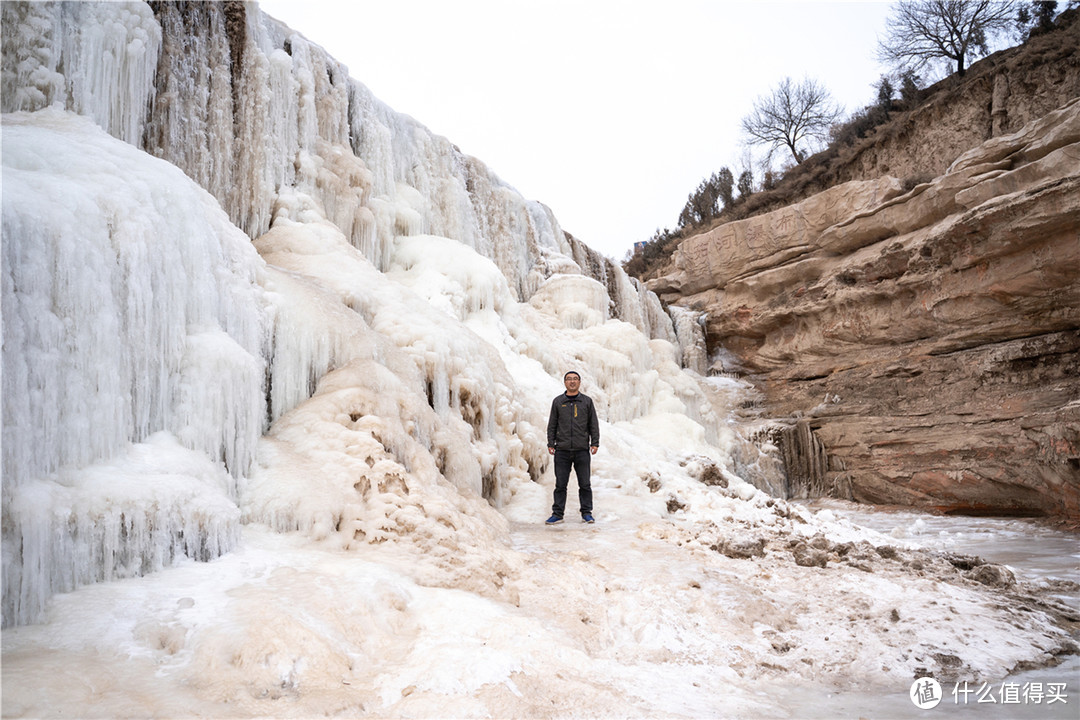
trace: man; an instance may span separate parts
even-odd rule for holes
[[[599,424],[592,399],[580,391],[581,376],[573,370],[563,375],[566,392],[553,400],[549,416],[547,431],[549,453],[554,455],[554,468],[556,479],[552,515],[545,523],[552,525],[563,521],[570,472],[573,467],[578,481],[580,511],[584,522],[593,524],[592,507],[592,494],[590,482],[590,455],[597,452],[599,444]]]

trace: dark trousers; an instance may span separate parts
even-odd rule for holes
[[[577,478],[580,510],[582,514],[592,513],[592,494],[590,482],[590,470],[591,454],[589,450],[564,450],[556,449],[554,456],[554,468],[556,480],[552,510],[553,514],[560,517],[564,515],[570,471],[574,470]]]

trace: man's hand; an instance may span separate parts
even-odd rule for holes
[[[591,446],[590,448],[590,452],[594,455],[596,454],[598,450],[598,446]]]
[[[549,446],[548,448],[549,454],[554,455],[555,451],[555,449],[553,446]]]

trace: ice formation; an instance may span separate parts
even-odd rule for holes
[[[325,51],[246,4],[3,3],[3,584],[5,716],[98,712],[104,715],[413,715],[714,714],[721,706],[742,717],[783,712],[760,694],[759,683],[886,684],[907,680],[921,662],[980,677],[999,677],[1021,662],[1042,662],[1069,647],[1050,602],[1010,615],[947,562],[886,547],[892,540],[768,497],[752,485],[775,486],[780,469],[752,412],[748,385],[734,378],[705,378],[701,318],[685,310],[669,316],[653,295],[560,227],[548,207],[525,199],[477,160],[377,100]],[[594,462],[599,524],[544,533],[552,479],[544,432],[546,410],[566,369],[578,370],[602,417],[602,449]],[[973,619],[953,625],[937,601]],[[915,562],[930,568],[909,588]]]
[[[161,542],[181,544],[192,557],[214,555],[236,544],[238,483],[252,465],[263,424],[265,311],[256,278],[261,264],[247,237],[229,222],[212,197],[186,179],[179,170],[105,134],[83,117],[48,108],[37,113],[5,115],[3,133],[3,328],[4,622],[24,622],[39,617],[49,594],[90,578],[106,578],[161,566]],[[229,470],[224,483],[203,467],[193,474],[176,471],[177,483],[197,477],[226,502],[192,504],[189,518],[182,517],[190,487],[179,489],[166,503],[178,517],[150,520],[164,508],[171,473],[148,467],[142,500],[135,486],[111,496],[95,467],[123,456],[161,431],[168,431],[179,443]],[[166,525],[183,538],[163,540]],[[204,527],[194,532],[190,522],[205,515]],[[70,502],[97,495],[97,502]],[[87,566],[88,557],[104,565]]]
[[[248,6],[121,3],[9,3],[4,5],[4,259],[5,263],[4,448],[5,498],[32,481],[58,482],[56,473],[108,461],[160,431],[228,469],[227,495],[235,501],[247,480],[271,473],[253,465],[257,440],[267,428],[314,396],[322,379],[368,362],[390,369],[402,389],[397,408],[410,416],[398,429],[375,434],[407,472],[415,472],[412,441],[433,458],[438,475],[498,505],[504,488],[518,477],[539,478],[547,467],[533,382],[519,377],[545,373],[544,394],[556,391],[560,367],[589,358],[585,372],[613,423],[646,412],[659,392],[677,413],[685,400],[715,438],[718,416],[695,399],[679,368],[695,338],[677,332],[657,301],[609,261],[562,232],[548,207],[526,200],[473,158],[380,102],[322,49]],[[25,577],[19,593],[5,595],[5,624],[37,618],[49,594],[73,584]],[[552,348],[560,331],[604,333],[575,358]],[[548,324],[533,309],[575,285],[584,301],[554,310],[559,322]],[[354,413],[387,412],[387,398],[356,400]],[[11,560],[5,571],[72,577]],[[11,529],[29,522],[22,517],[4,528],[14,542],[32,542]],[[181,183],[177,167],[195,182]]]

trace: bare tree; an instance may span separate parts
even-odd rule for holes
[[[815,80],[808,78],[797,84],[789,77],[783,80],[769,96],[759,98],[754,102],[752,112],[742,119],[742,128],[751,145],[768,145],[771,151],[780,147],[787,147],[798,164],[805,158],[805,142],[812,138],[824,140],[827,136],[830,126],[840,118],[842,110],[832,99],[827,89]]]
[[[968,61],[988,54],[990,42],[994,37],[1009,32],[1015,27],[1017,3],[1011,0],[899,0],[887,22],[886,40],[879,40],[878,60],[916,71],[935,60],[955,61],[956,73],[963,76]]]

